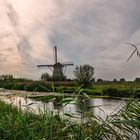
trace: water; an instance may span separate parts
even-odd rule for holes
[[[116,112],[122,107],[120,106],[126,102],[122,100],[106,99],[100,99],[98,98],[85,100],[85,99],[81,97],[77,98],[78,102],[79,103],[73,104],[71,103],[65,106],[63,105],[59,105],[53,104],[55,103],[51,101],[49,102],[37,101],[32,99],[26,98],[21,97],[16,95],[10,95],[10,94],[5,92],[4,95],[1,91],[0,93],[0,100],[2,100],[6,102],[7,103],[11,104],[20,108],[24,111],[31,111],[37,114],[42,113],[47,110],[48,111],[52,111],[63,115],[66,113],[73,115],[77,117],[82,116],[80,115],[82,114],[77,111],[82,110],[85,114],[85,112],[89,112],[101,117],[102,118],[104,119],[111,114]],[[88,108],[88,106],[93,106],[92,110]]]

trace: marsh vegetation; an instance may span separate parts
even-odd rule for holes
[[[82,102],[88,98],[87,96],[78,102],[82,104],[82,108],[79,108],[79,112],[82,114],[80,121],[74,120],[75,116],[71,114],[66,113],[62,115],[57,112],[46,110],[44,112],[40,110],[40,114],[36,114],[28,110],[28,112],[24,111],[24,112],[19,108],[13,107],[13,104],[8,105],[1,101],[0,102],[0,139],[12,140],[31,139],[42,140],[40,139],[53,140],[86,140],[84,139],[92,140],[115,139],[119,140],[130,139],[138,140],[140,137],[139,131],[140,125],[140,119],[139,121],[140,115],[139,111],[140,109],[140,102],[136,102],[132,100],[128,100],[126,104],[122,104],[121,109],[111,114],[104,119],[101,118],[101,117],[90,112],[90,108],[95,108],[98,106],[90,106],[84,102]],[[66,99],[64,100],[60,99],[61,102],[63,102],[63,106],[69,103],[73,99]],[[27,104],[26,107],[29,109],[31,104]]]

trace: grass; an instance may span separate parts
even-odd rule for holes
[[[111,82],[108,82],[104,83],[94,83],[92,87],[91,88],[87,88],[83,89],[81,93],[85,93],[89,95],[96,96],[104,96],[117,97],[128,98],[134,95],[134,97],[139,98],[140,96],[140,83],[136,82],[117,82],[115,83]],[[78,87],[75,82],[56,82],[54,83],[42,81],[30,81],[28,82],[5,82],[7,83],[0,82],[0,86],[1,88],[19,90],[31,91],[46,92],[50,92],[55,91],[65,93],[79,93],[80,89],[78,91],[77,89]],[[133,91],[135,90],[135,93]],[[136,90],[134,89],[138,89]]]
[[[89,111],[92,107],[85,102],[89,95],[84,95],[87,97],[81,97],[81,101],[80,99],[77,103],[82,105],[79,111],[81,114],[81,121],[79,122],[73,120],[74,116],[70,114],[63,114],[63,117],[59,114],[52,112],[40,112],[39,116],[30,112],[22,112],[21,109],[18,109],[12,106],[12,104],[8,105],[0,101],[0,139],[3,140],[97,140],[108,139],[106,140],[115,139],[119,140],[132,139],[136,140],[140,139],[140,102],[136,102],[132,100],[129,100],[126,105],[123,105],[121,111],[120,109],[117,113],[109,115],[104,121],[100,116],[96,116]],[[73,100],[69,98],[61,98],[61,102],[65,105]]]

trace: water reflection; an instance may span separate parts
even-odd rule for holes
[[[77,102],[75,106],[76,110],[79,114],[81,121],[81,122],[85,122],[83,121],[86,120],[87,117],[92,117],[93,116],[93,112],[91,103],[91,99],[83,97],[84,96],[80,96],[78,97],[77,98]]]
[[[17,96],[0,96],[0,100],[2,100],[6,102],[14,105],[23,110],[27,110],[27,109],[34,112],[35,113],[45,112],[46,110],[49,111],[53,111],[59,113],[63,114],[62,115],[66,113],[80,117],[81,120],[83,120],[85,116],[87,116],[88,114],[89,117],[95,115],[99,116],[104,119],[108,115],[109,115],[117,108],[119,108],[115,111],[119,110],[120,106],[120,105],[125,103],[125,101],[108,99],[90,99],[82,97],[78,97],[76,101],[77,101],[76,104],[68,104],[65,106],[63,106],[63,104],[59,102],[55,101],[46,102],[33,100],[34,99],[25,98]]]
[[[91,101],[91,105],[94,106],[95,106],[93,110],[95,115],[99,116],[104,119],[105,118],[107,117],[105,116],[108,116],[118,111],[125,102],[126,101],[121,100],[107,99],[92,99]]]

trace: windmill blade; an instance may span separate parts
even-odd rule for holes
[[[136,48],[127,60],[127,63],[136,51]]]
[[[132,46],[135,48],[136,49],[137,49],[136,45],[129,43],[124,43]]]
[[[124,43],[132,46],[135,48],[131,55],[130,56],[127,60],[127,63],[129,61],[132,56],[133,56],[135,52],[137,52],[137,56],[140,57],[140,53],[136,45],[129,43]]]
[[[57,46],[54,46],[54,53],[55,63],[57,63]]]
[[[45,67],[53,67],[55,65],[37,65],[38,68]]]
[[[37,65],[38,68],[42,68],[47,67],[53,72],[52,66],[53,67],[55,66],[53,65]]]
[[[65,62],[61,63],[63,66],[73,66],[74,65],[73,62]]]

